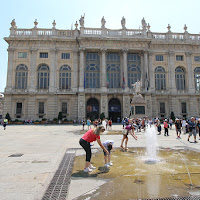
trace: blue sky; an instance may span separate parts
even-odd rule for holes
[[[38,21],[38,28],[52,28],[52,23],[55,18],[57,24],[56,29],[71,29],[72,24],[79,20],[81,15],[85,14],[85,27],[97,28],[101,27],[101,19],[104,15],[106,22],[106,28],[115,29],[121,28],[121,18],[124,16],[126,20],[126,28],[131,29],[138,29],[141,24],[141,19],[144,17],[147,23],[150,23],[152,33],[153,32],[167,32],[167,25],[171,24],[171,31],[181,33],[185,24],[187,25],[189,33],[199,34],[200,32],[199,12],[200,4],[200,0],[169,0],[165,1],[159,0],[125,0],[121,1],[115,0],[100,0],[102,1],[94,0],[56,0],[58,1],[52,0],[10,0],[1,2],[0,13],[1,24],[0,33],[0,92],[3,92],[6,85],[7,71],[7,50],[8,46],[3,38],[9,36],[9,30],[12,19],[15,19],[18,28],[33,28],[35,19]]]

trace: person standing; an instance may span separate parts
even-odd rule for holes
[[[159,118],[156,123],[157,123],[157,127],[158,135],[161,135],[161,126]]]
[[[105,167],[109,167],[113,165],[114,164],[110,161],[111,155],[110,153],[113,148],[114,141],[112,140],[107,140],[103,142],[103,146],[108,150],[109,154],[105,154],[107,153],[103,150],[105,163]]]
[[[87,119],[88,131],[91,127],[91,120],[89,118]]]
[[[104,126],[100,125],[101,126],[95,127],[87,131],[82,137],[79,141],[79,144],[82,146],[86,153],[86,158],[84,172],[90,172],[94,169],[97,168],[92,165],[91,164],[91,155],[92,157],[91,147],[90,143],[96,141],[99,145],[105,152],[105,153],[109,155],[109,153],[107,149],[105,148],[101,142],[100,138],[100,134],[105,131],[105,130]]]
[[[173,121],[170,117],[169,121],[170,129],[172,129],[172,125]]]
[[[164,124],[164,130],[165,128],[164,136],[169,136],[168,131],[169,126],[167,120],[168,119],[165,119]]]
[[[196,133],[197,135],[196,130],[197,127],[194,117],[191,117],[191,121],[188,122],[189,128],[188,132],[189,130],[188,142],[191,135],[192,136],[193,134],[194,138],[194,143],[197,143],[196,138]]]
[[[84,130],[85,123],[85,119],[83,118],[82,122],[83,130]]]
[[[181,124],[179,119],[177,118],[176,117],[175,124],[177,136],[177,139],[181,139],[180,134],[181,136]]]
[[[182,128],[183,134],[186,134],[186,122],[185,118],[183,118],[182,123]]]
[[[199,133],[199,141],[200,139],[200,119],[199,117],[197,124],[197,129]]]

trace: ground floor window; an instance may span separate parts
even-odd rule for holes
[[[39,102],[39,114],[44,114],[44,102]]]
[[[22,113],[22,103],[17,103],[16,106],[16,113],[17,115],[21,115]]]

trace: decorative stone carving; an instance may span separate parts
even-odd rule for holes
[[[75,30],[79,29],[78,28],[78,24],[76,20],[75,26]]]
[[[168,32],[171,32],[171,27],[169,23],[167,28],[168,30]]]
[[[135,93],[138,94],[141,92],[141,85],[140,81],[135,82],[133,85],[132,83],[133,88],[135,88]]]
[[[34,24],[35,25],[34,28],[38,28],[37,27],[38,24],[37,19],[35,19]]]
[[[84,21],[85,13],[83,17],[81,14],[81,17],[79,21],[81,27],[84,27]]]
[[[126,29],[125,25],[126,23],[126,21],[123,15],[121,22],[122,28],[122,29]]]
[[[51,28],[55,29],[56,27],[55,28],[56,24],[55,19],[52,24],[54,26]]]
[[[105,28],[106,21],[105,20],[103,15],[101,22],[101,28]]]
[[[14,18],[11,23],[11,27],[13,28],[17,28],[16,23]]]
[[[148,22],[148,26],[147,27],[149,33],[150,31],[150,27],[151,27],[149,23]]]

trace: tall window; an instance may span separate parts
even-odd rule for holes
[[[200,89],[200,67],[197,67],[196,69],[195,67],[194,74],[195,88],[195,89],[199,91]]]
[[[26,89],[27,87],[27,83],[28,69],[26,65],[22,64],[21,64],[17,66],[16,71],[16,80],[15,78],[16,82],[15,83],[16,89]]]
[[[17,103],[16,106],[16,114],[21,115],[22,113],[22,103]]]
[[[44,114],[44,102],[39,102],[39,105],[38,110],[39,114]]]
[[[140,58],[141,57],[137,54],[128,54],[127,58],[128,74],[128,87],[131,88],[134,83],[140,80],[141,76]]]
[[[165,113],[165,103],[164,102],[160,102],[160,113]]]
[[[182,102],[181,105],[182,109],[182,113],[187,113],[186,103],[184,102]]]
[[[155,89],[158,90],[166,90],[166,80],[165,69],[163,67],[159,66],[157,68],[156,66],[155,73]]]
[[[48,65],[44,64],[40,64],[42,65],[39,65],[38,70],[38,89],[48,89],[49,87],[49,69]]]
[[[86,67],[84,77],[84,87],[87,88],[100,88],[100,61],[98,53],[94,52],[88,52],[86,55]]]
[[[59,88],[62,89],[70,89],[71,87],[71,70],[70,66],[66,65],[62,65],[64,66],[61,66],[59,76]]]
[[[177,90],[185,90],[185,73],[183,69],[184,68],[178,67],[175,69],[175,74],[176,86]]]
[[[67,114],[67,102],[63,102],[62,105],[62,112],[63,114]]]
[[[116,53],[108,53],[107,58],[107,84],[108,88],[120,88],[120,56]]]

